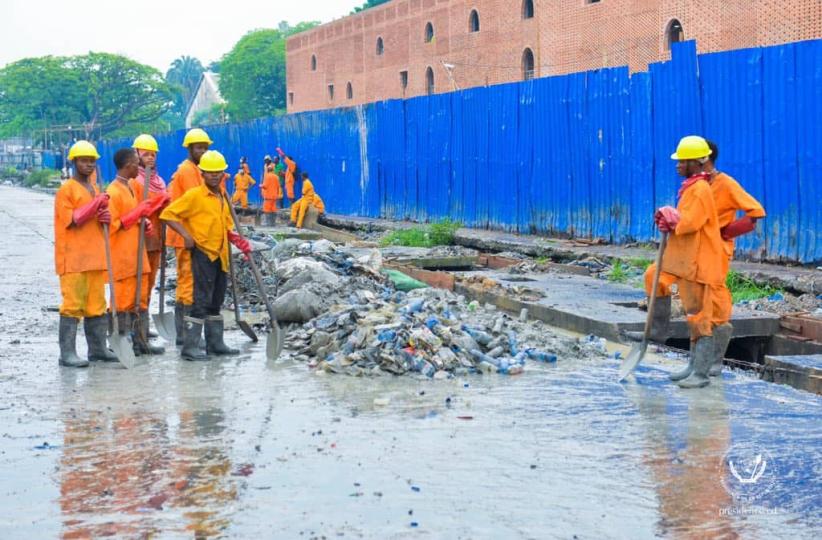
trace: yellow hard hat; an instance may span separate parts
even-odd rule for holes
[[[136,149],[158,152],[159,150],[158,144],[155,138],[148,134],[141,134],[135,138],[132,147]]]
[[[206,172],[219,172],[224,171],[229,167],[223,155],[219,152],[215,150],[211,150],[206,152],[201,156],[199,164],[200,169]]]
[[[202,129],[198,128],[193,128],[186,133],[183,143],[183,147],[187,147],[193,144],[199,143],[212,144],[213,141],[209,138],[208,134]]]
[[[93,144],[85,140],[79,140],[72,145],[69,151],[68,160],[71,161],[79,157],[91,157],[97,159],[101,158]]]
[[[675,153],[671,155],[671,159],[676,160],[698,160],[711,156],[711,151],[705,139],[699,136],[686,136],[681,139]]]

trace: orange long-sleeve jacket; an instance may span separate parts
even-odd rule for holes
[[[283,195],[279,180],[279,176],[274,172],[269,172],[265,174],[263,182],[261,186],[262,197],[267,200],[278,200],[283,198]]]
[[[161,243],[160,232],[161,223],[159,217],[160,211],[159,209],[149,217],[153,227],[152,235],[146,235],[146,248],[148,252],[156,251],[160,251],[163,247]],[[129,186],[134,194],[134,196],[138,203],[143,200],[143,195],[144,185],[136,178],[129,180]],[[149,199],[162,196],[166,193],[155,192],[149,191]]]
[[[204,184],[199,167],[190,160],[188,158],[179,165],[177,170],[172,177],[169,189],[169,194],[171,198],[172,202],[183,196],[186,192],[195,187],[198,187]],[[171,247],[180,248],[184,248],[184,241],[177,233],[169,227],[166,232],[166,245]]]
[[[728,257],[720,232],[717,214],[711,187],[706,180],[700,179],[691,185],[683,192],[677,205],[681,218],[676,228],[670,235],[662,263],[662,270],[686,280],[712,285],[721,285],[725,279],[723,268]]]
[[[714,175],[710,184],[714,198],[720,230],[735,220],[738,211],[743,211],[746,216],[758,219],[766,216],[765,210],[757,200],[745,191],[739,183],[732,177],[724,173],[719,172]],[[734,239],[725,241],[729,255],[733,255],[734,247]]]
[[[285,176],[285,180],[286,196],[290,199],[294,199],[295,174],[297,165],[296,162],[286,157],[284,160],[287,166]]]
[[[127,229],[123,227],[121,220],[123,216],[135,208],[139,202],[127,184],[116,179],[108,187],[106,192],[110,196],[109,209],[111,216],[110,232],[112,265],[115,281],[135,276],[137,272],[139,232],[140,231],[139,222]],[[145,247],[140,255],[143,260],[143,271],[148,274],[149,268],[149,261]]]
[[[76,209],[89,203],[100,191],[94,184],[85,185],[73,179],[69,179],[57,191],[54,204],[54,229],[55,269],[57,275],[107,269],[105,254],[103,231],[101,226],[95,218],[79,226],[73,225],[73,213]]]

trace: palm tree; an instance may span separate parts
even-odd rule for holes
[[[183,55],[173,61],[165,76],[167,81],[182,88],[183,90],[184,103],[188,103],[196,89],[204,69],[200,61],[194,57]]]

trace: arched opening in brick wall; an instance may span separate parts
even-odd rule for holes
[[[426,71],[426,92],[428,96],[434,94],[435,88],[434,73],[432,67],[429,66]]]
[[[530,19],[534,17],[534,7],[533,0],[523,0],[522,7],[522,19]]]
[[[535,64],[533,52],[530,48],[526,48],[522,55],[522,77],[525,81],[534,79],[535,74]]]
[[[348,100],[354,99],[353,98],[353,90],[352,83],[348,81],[346,88],[346,96]]]
[[[666,50],[670,50],[673,43],[684,41],[685,37],[684,30],[680,21],[676,19],[672,19],[666,26],[665,35],[665,46]]]
[[[432,23],[429,21],[426,25],[425,30],[425,42],[428,43],[432,42],[434,38],[434,28]]]
[[[317,67],[317,60],[316,55],[312,55],[310,61],[310,67],[311,71],[316,71]]]
[[[475,32],[479,32],[480,28],[480,23],[478,11],[475,9],[471,11],[469,18],[469,32],[473,33]]]
[[[384,42],[382,37],[378,37],[376,43],[376,54],[379,56],[383,55],[384,51]]]

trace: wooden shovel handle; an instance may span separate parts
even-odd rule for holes
[[[649,340],[651,331],[655,304],[657,296],[657,291],[661,273],[661,267],[663,255],[667,244],[668,236],[668,232],[663,232],[659,247],[657,253],[655,263],[655,269],[652,288],[649,299],[648,310],[644,334],[644,340]]]

